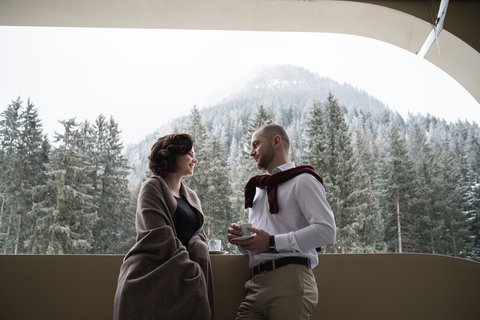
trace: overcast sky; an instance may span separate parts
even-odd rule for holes
[[[4,111],[10,102],[21,96],[25,102],[28,98],[36,105],[46,133],[53,138],[53,131],[62,131],[58,121],[75,117],[80,121],[88,120],[92,122],[101,114],[112,116],[119,124],[125,144],[137,142],[171,119],[189,113],[194,104],[201,108],[210,105],[237,90],[263,65],[289,64],[306,68],[320,75],[350,84],[371,94],[404,116],[409,112],[435,115],[448,121],[465,120],[480,122],[480,105],[462,86],[444,72],[428,62],[407,51],[379,41],[360,37],[335,34],[279,32],[213,31],[117,29],[0,27],[0,112]]]

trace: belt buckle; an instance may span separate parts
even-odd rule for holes
[[[258,274],[266,272],[275,270],[277,268],[275,262],[275,260],[271,260],[260,264],[254,267],[252,271],[253,271],[254,274]]]

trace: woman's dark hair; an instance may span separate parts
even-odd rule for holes
[[[151,172],[156,175],[164,176],[169,173],[175,172],[177,170],[176,161],[178,156],[187,154],[192,149],[194,141],[192,135],[185,133],[179,133],[175,134],[171,134],[160,137],[153,145],[149,156],[148,157],[148,165]]]

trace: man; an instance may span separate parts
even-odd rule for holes
[[[269,174],[257,176],[250,179],[245,188],[245,206],[249,208],[249,222],[253,225],[250,229],[256,236],[243,240],[235,240],[243,234],[238,224],[232,224],[228,229],[228,239],[231,244],[238,245],[241,251],[249,256],[249,266],[252,270],[252,277],[245,285],[246,294],[238,309],[236,320],[255,319],[282,320],[309,319],[318,301],[318,294],[316,282],[312,269],[319,265],[316,248],[335,242],[336,228],[332,210],[326,199],[322,178],[309,166],[297,166],[289,160],[289,139],[284,129],[280,125],[268,124],[256,130],[252,136],[250,154],[256,162],[259,169],[267,170]]]

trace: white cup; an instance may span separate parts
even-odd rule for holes
[[[217,239],[211,239],[213,240],[209,240],[208,243],[209,251],[221,251],[221,240]]]
[[[252,232],[247,229],[252,227],[252,224],[250,223],[243,223],[239,224],[240,228],[241,228],[242,234],[243,237],[252,235]]]

